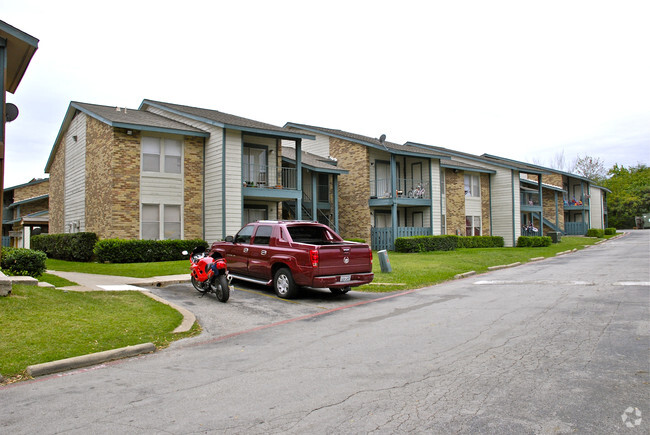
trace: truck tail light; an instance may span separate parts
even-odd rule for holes
[[[312,266],[313,267],[318,267],[319,261],[319,255],[317,250],[310,250],[310,258]]]
[[[371,249],[369,249],[370,264],[372,267],[373,261],[373,254]]]

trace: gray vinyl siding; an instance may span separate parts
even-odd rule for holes
[[[441,208],[441,202],[440,197],[441,193],[440,174],[440,170],[439,161],[431,159],[430,162],[431,180],[431,195],[432,213],[433,219],[432,226],[433,235],[440,235],[441,231],[441,216],[444,212]],[[429,222],[430,216],[426,212],[425,221]]]
[[[301,146],[302,151],[308,152],[314,154],[321,156],[326,157],[330,155],[330,150],[329,146],[330,140],[329,136],[292,128],[292,130],[297,131],[315,136],[315,140],[302,139]],[[295,148],[295,142],[288,140],[283,140],[281,145],[293,148]]]
[[[85,173],[86,151],[86,124],[87,120],[85,114],[79,113],[72,121],[68,130],[65,135],[64,186],[64,232],[74,232],[85,231]]]
[[[226,160],[227,164],[226,177],[226,233],[222,237],[229,235],[233,235],[242,227],[243,213],[242,190],[242,155],[243,151],[242,134],[240,131],[226,130]],[[221,227],[218,233],[221,234]],[[208,214],[206,210],[206,218]]]
[[[492,222],[492,235],[504,237],[505,246],[510,247],[516,245],[516,239],[520,234],[520,213],[519,172],[507,169],[499,169],[496,174],[492,176],[492,196],[491,200]]]

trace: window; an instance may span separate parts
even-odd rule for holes
[[[253,225],[247,225],[239,231],[235,237],[234,242],[235,243],[240,243],[249,244],[253,233],[254,227]]]
[[[318,176],[318,189],[317,194],[318,192],[317,200],[320,202],[329,202],[329,175],[321,173]]]
[[[147,240],[174,239],[181,239],[181,205],[142,204],[141,238]],[[161,216],[163,217],[162,223]]]
[[[445,173],[444,169],[441,169],[440,174],[440,182],[442,195],[444,195],[446,194],[445,185]]]
[[[480,184],[478,175],[464,175],[464,182],[465,196],[476,197],[480,197]]]
[[[174,174],[181,174],[182,152],[182,145],[181,141],[176,139],[155,137],[143,136],[142,141],[142,170],[145,172],[160,172]]]
[[[446,234],[446,215],[441,215],[441,234],[444,235]]]
[[[267,245],[269,244],[272,232],[272,227],[267,225],[260,225],[257,229],[253,242],[257,245]]]
[[[244,181],[251,186],[260,184],[265,185],[267,182],[267,151],[266,147],[262,147],[244,146],[243,167],[243,173]]]
[[[466,236],[481,236],[481,218],[478,216],[466,216]]]

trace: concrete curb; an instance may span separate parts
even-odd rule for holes
[[[465,273],[455,275],[454,278],[455,279],[459,279],[475,275],[478,272],[474,271],[470,271]]]
[[[39,364],[27,366],[27,374],[33,377],[40,376],[73,369],[99,364],[113,360],[154,352],[157,349],[153,343],[142,344],[85,355]]]

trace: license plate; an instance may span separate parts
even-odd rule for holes
[[[350,282],[351,280],[351,275],[342,275],[340,278],[340,282]]]

